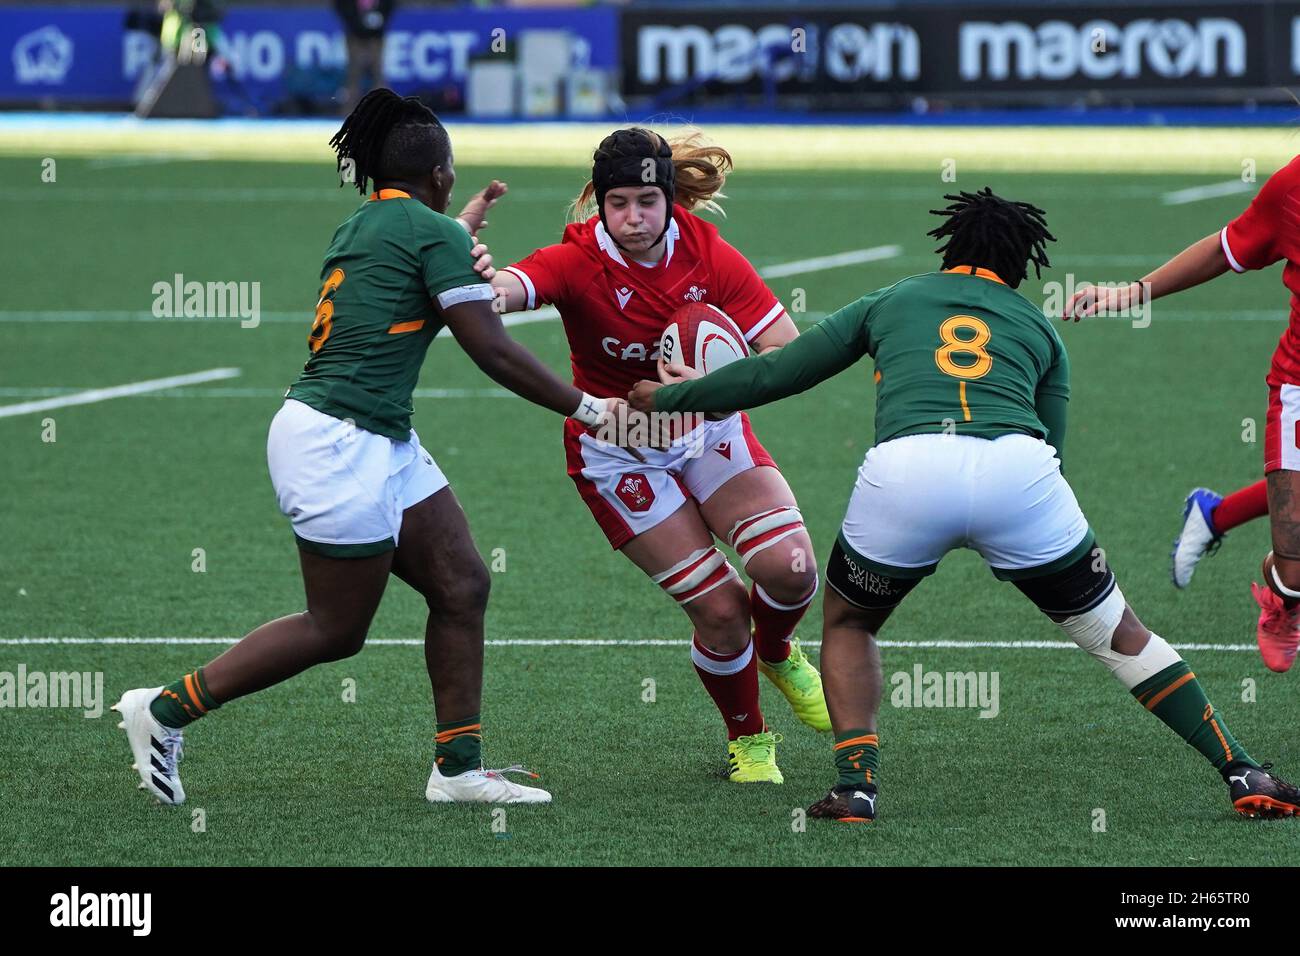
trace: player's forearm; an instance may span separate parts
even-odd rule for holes
[[[527,301],[527,293],[522,281],[515,274],[503,269],[496,272],[491,279],[491,283],[495,297],[494,302],[494,308],[499,313],[504,313],[520,311],[526,307]]]
[[[493,343],[491,347],[470,355],[477,366],[494,381],[528,401],[567,416],[573,415],[584,397],[584,393],[573,385],[562,381],[531,353],[508,336],[504,336],[504,341]]]
[[[784,347],[740,360],[700,378],[664,387],[655,393],[656,409],[662,411],[728,412],[760,406],[806,390],[851,365],[857,357],[838,343],[826,330],[815,326]]]
[[[1222,248],[1219,233],[1215,232],[1193,244],[1140,280],[1143,284],[1149,284],[1149,296],[1144,294],[1144,299],[1153,299],[1172,294],[1206,282],[1228,271],[1229,264]]]
[[[1057,457],[1064,463],[1064,445],[1066,437],[1068,400],[1060,395],[1041,393],[1036,396],[1036,414],[1047,431],[1045,441],[1056,449]]]
[[[584,397],[580,390],[558,378],[530,352],[510,337],[503,327],[500,317],[487,302],[480,299],[461,303],[443,310],[444,319],[458,343],[480,369],[497,383],[529,401],[565,415],[574,415]]]

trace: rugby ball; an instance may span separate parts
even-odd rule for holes
[[[689,301],[674,313],[661,338],[661,351],[665,364],[685,365],[706,374],[747,356],[749,352],[743,334],[737,325],[725,312],[713,305]]]

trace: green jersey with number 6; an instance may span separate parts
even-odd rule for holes
[[[326,253],[321,275],[323,285],[308,343],[311,354],[303,371],[285,395],[334,417],[352,420],[357,426],[402,442],[410,437],[413,392],[429,345],[443,324],[436,303],[443,308],[474,299],[492,300],[491,286],[474,271],[470,237],[456,221],[434,211],[403,191],[386,189],[371,196],[338,228]]]
[[[1025,433],[1048,440],[1060,450],[1064,435],[1064,408],[1069,396],[1069,364],[1062,341],[1045,314],[988,270],[962,266],[944,271],[909,277],[841,308],[779,350],[730,364],[701,378],[665,387],[656,393],[656,408],[662,411],[728,411],[765,403],[802,391],[852,365],[865,354],[874,357],[876,389],[875,443],[921,433],[949,433],[991,438],[1010,433]]]

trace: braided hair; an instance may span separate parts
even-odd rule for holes
[[[928,236],[947,241],[935,251],[943,255],[943,268],[966,264],[990,268],[1013,289],[1027,277],[1027,264],[1034,264],[1036,276],[1041,277],[1041,268],[1051,266],[1045,248],[1046,241],[1057,241],[1047,228],[1043,210],[1028,203],[1007,200],[995,195],[988,186],[974,193],[963,191],[956,195],[946,194],[943,198],[953,201],[943,210],[929,210],[932,214],[945,217],[943,224],[928,232]]]
[[[401,97],[388,88],[377,88],[367,93],[345,119],[329,143],[335,152],[343,185],[345,164],[350,164],[354,184],[363,196],[369,191],[368,182],[397,181],[414,182],[427,175],[433,168],[445,165],[450,158],[450,138],[436,115],[415,96]]]

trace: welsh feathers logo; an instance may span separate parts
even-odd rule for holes
[[[61,84],[73,62],[73,44],[71,39],[59,30],[57,26],[49,25],[22,36],[13,46],[13,64],[17,82],[24,84]]]
[[[685,300],[698,302],[703,300],[707,293],[707,289],[692,284],[684,295]]]
[[[637,513],[647,511],[654,502],[654,493],[644,474],[638,473],[628,473],[621,476],[616,489],[616,495],[630,511]]]

